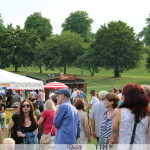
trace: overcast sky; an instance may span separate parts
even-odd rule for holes
[[[12,23],[15,28],[16,25],[20,25],[23,29],[26,18],[35,12],[41,12],[43,17],[50,19],[54,34],[58,33],[58,35],[61,31],[61,25],[71,12],[74,12],[78,10],[83,11],[85,11],[90,15],[88,16],[94,20],[94,22],[92,25],[92,30],[94,33],[99,29],[100,25],[103,25],[104,23],[108,23],[111,21],[116,21],[120,20],[127,23],[129,26],[133,27],[136,33],[140,32],[146,25],[146,23],[145,19],[149,17],[150,11],[150,0],[0,0],[0,13],[4,22],[5,25]]]

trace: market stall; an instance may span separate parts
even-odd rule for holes
[[[36,80],[31,78],[20,75],[7,71],[0,69],[0,89],[2,90],[0,90],[3,95],[5,94],[4,91],[4,89],[9,90],[9,89],[14,90],[32,90],[43,89],[44,87],[43,81]],[[13,109],[11,108],[6,108],[6,112],[5,110],[6,116],[6,122],[7,124],[10,118],[13,113]]]

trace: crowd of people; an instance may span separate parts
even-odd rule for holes
[[[5,137],[6,139],[10,138],[14,140],[15,144],[61,144],[83,144],[90,143],[92,136],[96,139],[98,144],[148,144],[150,143],[150,116],[149,118],[150,110],[149,102],[150,100],[150,85],[140,85],[136,83],[131,83],[124,86],[122,90],[121,89],[117,90],[116,88],[112,87],[110,91],[100,91],[96,94],[95,90],[90,90],[90,94],[91,98],[89,103],[86,94],[83,89],[73,89],[73,93],[68,89],[61,89],[53,91],[49,94],[49,99],[45,101],[45,95],[43,90],[39,90],[39,92],[31,91],[29,95],[28,99],[22,100],[18,92],[12,97],[7,93],[6,100],[6,106],[3,102],[3,98],[4,97],[0,96],[0,116],[2,121],[1,128],[5,128],[3,126],[5,122],[5,111],[6,107],[12,107],[14,109],[14,113],[11,118],[7,127]],[[49,143],[43,143],[43,135],[48,135],[51,134],[51,139]],[[2,132],[0,129],[0,135]],[[135,130],[135,133],[132,131]]]

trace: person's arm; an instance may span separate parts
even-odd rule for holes
[[[95,122],[94,118],[91,118],[91,122],[92,134],[93,137],[96,138],[95,127]]]
[[[150,117],[148,117],[148,144],[150,144]]]
[[[88,123],[88,119],[87,114],[84,118],[84,126],[86,135],[88,139],[88,143],[92,142],[91,141],[90,134],[90,129]]]
[[[19,137],[24,137],[22,138],[26,137],[26,133],[22,133],[21,131],[17,131],[18,138]],[[37,135],[38,133],[38,128],[37,128],[32,132],[30,133],[34,133],[34,131]]]
[[[109,144],[117,144],[118,140],[119,132],[119,126],[121,115],[121,111],[122,110],[118,109],[116,110],[115,110],[112,122],[111,134],[109,140]]]
[[[35,130],[34,131],[37,135],[38,133],[38,128]]]
[[[8,127],[6,131],[5,138],[8,138],[12,129],[14,125],[14,123],[12,119],[11,119],[8,125]]]
[[[1,110],[0,113],[3,113],[4,111],[4,106],[1,106]]]
[[[91,119],[91,123],[92,135],[95,139],[96,138],[95,127],[95,119],[94,115],[95,117],[95,112],[96,108],[93,106],[89,116]]]
[[[2,139],[3,133],[1,127],[0,129],[0,144],[2,144]]]
[[[92,105],[93,104],[89,104],[86,108],[87,111]]]
[[[80,121],[79,114],[77,120],[78,120],[77,125],[77,140],[80,136],[80,129],[81,131],[80,125]]]
[[[57,114],[56,112],[56,115],[54,119],[54,125],[56,128],[60,128],[61,125],[63,120],[66,113],[66,108],[61,106],[60,104]]]
[[[37,122],[39,126],[42,122],[43,122],[44,118],[41,116],[39,120]]]

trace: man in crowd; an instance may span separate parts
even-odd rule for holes
[[[56,137],[56,144],[76,144],[76,140],[80,135],[80,121],[78,113],[76,109],[72,104],[71,106],[70,100],[69,100],[71,96],[70,91],[67,89],[61,89],[57,91],[56,90],[57,98],[58,102],[60,105],[57,112],[55,117],[54,120],[54,126],[55,126],[57,130]]]
[[[20,102],[15,102],[13,105],[13,109],[15,114],[19,114],[20,104]]]
[[[101,123],[103,120],[104,113],[106,110],[105,106],[104,108],[104,103],[105,95],[109,93],[106,91],[102,91],[98,93],[99,101],[99,102],[92,106],[92,109],[90,115],[91,120],[92,132],[93,137],[97,139],[97,143],[99,140],[99,139],[101,131]]]
[[[18,94],[20,94],[17,90],[16,93],[12,98],[12,103],[14,104],[16,102],[20,102],[21,104],[21,96]]]
[[[84,100],[84,97],[80,94],[80,90],[77,90],[76,92],[76,96],[74,97],[73,102],[75,102],[75,100],[80,98]]]

